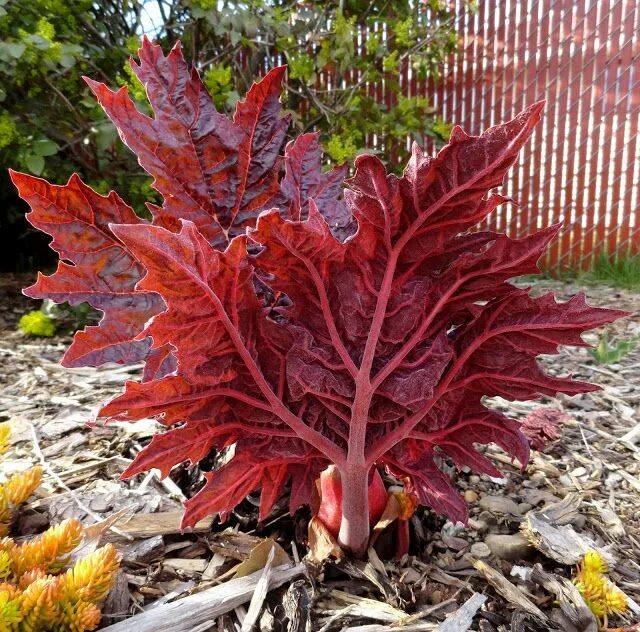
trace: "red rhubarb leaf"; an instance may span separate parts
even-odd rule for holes
[[[499,395],[508,399],[535,399],[542,395],[554,396],[560,392],[571,394],[590,391],[598,387],[566,378],[558,378],[547,375],[535,359],[540,353],[557,354],[559,345],[584,346],[580,333],[615,320],[622,312],[587,306],[583,295],[577,295],[565,303],[557,303],[551,293],[533,299],[526,290],[515,290],[503,298],[489,302],[456,338],[456,355],[448,386],[449,390],[479,391],[488,396]]]
[[[163,410],[169,424],[196,414],[203,416],[209,408],[215,410],[221,401],[233,400],[239,407],[257,407],[264,415],[274,417],[267,397],[275,386],[268,382],[255,361],[255,339],[258,329],[257,321],[262,313],[262,306],[254,292],[252,268],[244,253],[245,245],[242,237],[234,240],[228,250],[222,253],[214,249],[190,222],[185,222],[181,233],[173,233],[157,226],[140,231],[140,225],[121,225],[113,228],[118,236],[146,267],[147,274],[137,287],[143,290],[153,286],[159,290],[168,308],[149,322],[145,332],[153,338],[155,346],[172,345],[180,368],[179,375],[141,384],[129,383],[126,393],[106,407],[105,412],[109,416],[125,413],[136,418]]]
[[[267,474],[270,466],[260,462],[249,454],[245,454],[241,457],[236,455],[232,460],[215,471],[205,473],[205,485],[197,494],[185,503],[185,511],[182,522],[182,529],[192,527],[201,519],[213,514],[220,513],[224,519],[229,511],[241,502],[248,495],[257,489],[263,476]],[[280,464],[276,464],[276,469]]]
[[[308,216],[309,200],[313,199],[314,203],[329,225],[333,234],[342,241],[354,231],[353,218],[343,198],[343,181],[348,169],[346,164],[332,169],[324,173],[321,171],[322,161],[322,152],[319,140],[319,133],[307,133],[299,136],[294,140],[288,143],[285,152],[285,176],[281,183],[281,188],[283,200],[282,205],[288,208],[287,217],[296,220],[304,219]]]
[[[193,465],[197,465],[201,460],[208,456],[212,449],[216,448],[220,449],[235,442],[237,435],[232,425],[227,426],[206,420],[190,421],[181,427],[175,428],[154,436],[150,444],[144,447],[121,476],[125,478],[156,468],[160,471],[162,478],[168,476],[171,468],[183,462],[189,462]]]
[[[206,238],[217,247],[224,248],[229,238],[242,233],[246,224],[252,225],[260,211],[273,206],[278,194],[279,153],[289,122],[289,116],[281,117],[279,100],[285,68],[276,68],[251,88],[244,101],[239,102],[234,121],[217,112],[196,70],[189,70],[178,43],[166,58],[159,47],[145,39],[139,52],[140,64],[132,63],[132,68],[146,89],[155,117],[151,118],[139,111],[123,87],[115,93],[99,82],[86,80],[107,114],[117,127],[123,140],[137,156],[142,167],[154,177],[154,186],[164,198],[164,206],[151,208],[155,224],[178,231],[180,219],[187,219],[195,223]]]
[[[301,463],[305,463],[307,470],[313,473],[315,479],[328,462],[313,452],[303,442],[291,442],[285,443],[264,439],[257,441],[248,439],[237,443],[235,450],[235,455],[230,461],[214,472],[205,474],[206,484],[196,495],[185,503],[185,514],[183,520],[183,527],[193,526],[204,517],[213,513],[221,513],[224,520],[227,512],[238,504],[250,493],[262,487],[259,515],[260,520],[266,519],[275,503],[283,491],[285,484],[293,477],[294,486]],[[298,494],[299,501],[308,505],[310,501],[311,488],[306,488],[303,495]]]
[[[138,285],[141,291],[154,286],[162,296],[168,309],[152,319],[145,331],[157,345],[171,344],[178,363],[178,375],[141,384],[129,383],[125,394],[109,403],[101,412],[104,416],[132,419],[161,414],[165,423],[172,424],[182,419],[204,419],[237,428],[239,434],[294,439],[297,432],[313,445],[331,449],[328,441],[322,434],[305,423],[294,410],[287,409],[277,393],[282,393],[279,374],[260,368],[263,361],[277,366],[273,344],[264,356],[257,350],[261,336],[269,335],[270,325],[264,322],[264,307],[255,294],[252,265],[246,255],[245,238],[235,238],[224,253],[215,250],[190,222],[185,222],[180,234],[159,227],[147,226],[141,232],[138,225],[122,225],[113,228],[118,236],[146,267],[147,274]]]
[[[462,497],[455,489],[449,475],[443,472],[438,463],[440,459],[431,448],[422,450],[412,458],[407,455],[406,444],[399,444],[384,458],[384,463],[392,474],[401,479],[407,478],[405,488],[408,493],[414,494],[422,505],[430,506],[435,512],[446,515],[454,522],[466,523],[468,515],[467,505]]]
[[[66,367],[94,366],[109,362],[129,364],[138,362],[148,357],[150,339],[133,341],[143,328],[146,321],[163,307],[161,298],[155,292],[135,292],[135,286],[143,274],[143,269],[113,233],[109,225],[122,223],[143,225],[131,208],[112,191],[107,197],[96,193],[74,174],[64,186],[49,185],[45,180],[12,171],[11,177],[21,197],[32,207],[26,218],[35,227],[52,236],[51,248],[61,256],[56,272],[49,276],[39,274],[36,283],[24,291],[27,296],[75,305],[84,302],[105,313],[98,326],[90,326],[77,333],[61,363]]]
[[[505,174],[514,163],[521,147],[530,136],[539,121],[544,103],[540,102],[528,108],[508,123],[492,127],[479,136],[469,136],[458,126],[453,128],[449,142],[439,153],[435,159],[428,156],[414,143],[412,155],[400,183],[400,190],[404,201],[403,226],[407,231],[403,236],[408,245],[400,255],[405,262],[413,260],[442,247],[447,239],[477,224],[504,199],[498,196],[485,197],[488,191],[502,184]]]
[[[569,415],[558,409],[549,407],[541,407],[530,412],[521,424],[521,430],[533,449],[541,451],[550,443],[560,436],[560,425],[567,422],[571,419]]]
[[[529,459],[529,451],[527,442],[521,431],[518,423],[495,411],[488,410],[479,405],[475,413],[471,410],[466,413],[468,421],[458,424],[458,428],[453,428],[440,439],[438,444],[460,469],[465,466],[469,467],[472,471],[478,474],[486,474],[493,477],[501,477],[500,473],[489,459],[477,451],[474,444],[481,445],[493,443],[499,446],[508,454],[518,459],[524,468]]]

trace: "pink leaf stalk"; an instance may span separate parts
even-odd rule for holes
[[[550,294],[535,298],[508,280],[537,270],[537,262],[559,229],[556,225],[521,239],[473,229],[507,199],[494,193],[540,119],[542,104],[535,104],[510,121],[474,138],[455,126],[448,145],[433,159],[416,146],[402,177],[388,174],[378,157],[360,156],[344,191],[345,165],[324,173],[317,134],[302,134],[281,153],[289,121],[278,102],[285,68],[277,68],[253,85],[231,119],[217,112],[196,71],[188,69],[178,44],[167,57],[146,39],[132,68],[145,86],[155,117],[138,112],[124,87],[117,92],[89,79],[88,84],[164,198],[163,206],[151,206],[152,222],[141,221],[115,193],[103,198],[74,177],[58,188],[25,174],[11,173],[20,194],[30,205],[29,222],[52,235],[61,260],[58,270],[25,291],[30,297],[88,303],[105,313],[99,325],[78,333],[63,361],[66,367],[146,361],[145,376],[103,407],[103,417],[133,421],[154,415],[167,429],[146,446],[124,474],[130,477],[155,466],[165,475],[179,462],[197,463],[212,451],[235,444],[235,456],[218,470],[206,474],[206,486],[185,504],[184,527],[211,513],[226,514],[250,492],[261,488],[260,519],[265,518],[289,481],[291,511],[308,502],[321,471],[334,463],[343,486],[339,542],[357,555],[366,550],[370,527],[368,487],[372,468],[381,468],[401,479],[420,502],[458,521],[466,519],[466,505],[439,466],[445,457],[478,473],[499,474],[492,462],[475,450],[475,445],[494,442],[525,464],[529,447],[516,422],[484,405],[485,395],[520,400],[595,390],[596,386],[546,374],[535,358],[557,352],[559,345],[583,345],[581,333],[619,318],[624,312],[589,307],[581,294],[562,304]]]

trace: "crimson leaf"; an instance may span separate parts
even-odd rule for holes
[[[135,71],[146,86],[156,117],[139,114],[124,90],[114,93],[99,84],[90,84],[165,199],[150,225],[128,216],[104,221],[110,239],[136,267],[135,297],[161,297],[165,311],[150,312],[144,328],[138,323],[136,340],[152,340],[151,349],[160,355],[170,348],[176,365],[172,373],[152,370],[147,381],[128,383],[125,392],[101,409],[105,417],[132,420],[155,416],[170,429],[153,440],[126,471],[129,476],[155,466],[165,474],[180,461],[199,462],[212,450],[234,445],[234,455],[222,468],[208,474],[204,488],[187,503],[184,524],[189,526],[208,513],[226,513],[254,489],[262,488],[260,516],[264,518],[288,481],[292,479],[291,509],[309,501],[314,479],[331,462],[338,466],[343,487],[341,543],[360,553],[368,540],[367,482],[371,467],[383,466],[413,489],[420,500],[455,519],[465,519],[465,505],[440,467],[443,457],[481,473],[497,475],[496,467],[474,447],[492,441],[526,464],[529,447],[516,422],[486,407],[485,396],[525,399],[590,391],[595,386],[546,374],[535,358],[557,352],[559,345],[580,345],[581,333],[622,316],[623,312],[589,307],[580,295],[560,304],[550,295],[534,297],[508,280],[537,270],[537,262],[558,229],[556,225],[519,240],[489,232],[468,232],[507,198],[493,194],[539,121],[542,105],[537,103],[511,121],[473,137],[454,127],[449,144],[433,159],[416,147],[402,178],[388,174],[378,157],[360,156],[343,201],[340,188],[344,168],[323,174],[317,136],[303,135],[288,145],[284,157],[285,176],[279,180],[279,152],[286,126],[277,100],[284,69],[276,69],[250,90],[231,121],[216,113],[195,70],[189,73],[178,46],[165,58],[157,48],[145,41]],[[99,274],[95,260],[79,258],[77,265],[88,279]],[[26,198],[34,184],[19,184]],[[54,219],[49,232],[64,235]],[[64,279],[73,285],[73,276],[66,268]]]
[[[537,450],[542,451],[550,443],[559,437],[560,433],[560,425],[571,420],[570,416],[556,408],[548,407],[537,408],[530,412],[521,424],[521,430],[533,448]]]
[[[244,232],[246,226],[253,226],[260,211],[275,207],[298,218],[305,216],[309,194],[318,198],[321,211],[337,225],[348,216],[340,188],[344,166],[322,174],[320,149],[315,134],[303,135],[285,156],[286,174],[279,186],[279,153],[290,117],[281,115],[279,99],[284,68],[275,69],[251,88],[244,101],[239,103],[233,120],[217,112],[196,70],[188,68],[178,43],[166,58],[159,47],[145,39],[139,52],[140,64],[132,63],[133,70],[145,86],[156,117],[152,119],[137,110],[125,87],[114,93],[101,83],[86,80],[126,142],[138,156],[142,166],[154,177],[154,186],[165,198],[162,208],[151,205],[153,224],[179,231],[181,218],[192,220],[211,243],[223,249],[231,237]],[[54,186],[28,175],[11,172],[14,184],[32,210],[26,217],[35,227],[55,237],[52,246],[62,259],[55,276],[41,277],[25,293],[34,298],[48,298],[58,303],[86,301],[106,314],[100,324],[77,334],[62,363],[67,367],[94,366],[109,362],[131,364],[147,359],[145,375],[148,379],[170,373],[176,367],[167,347],[148,356],[149,340],[134,341],[148,319],[162,310],[162,301],[156,293],[135,292],[135,285],[142,275],[142,269],[111,231],[110,224],[140,223],[133,211],[114,192],[103,198],[74,175],[65,186]]]
[[[134,212],[113,192],[105,197],[96,193],[73,174],[66,185],[55,186],[37,178],[11,171],[11,176],[21,195],[33,210],[26,217],[32,225],[53,236],[51,246],[60,256],[61,260],[55,273],[49,276],[39,274],[37,282],[25,290],[26,295],[36,298],[48,298],[59,303],[67,301],[74,305],[85,302],[105,313],[100,326],[91,326],[76,335],[62,362],[64,366],[75,367],[99,364],[106,362],[135,363],[146,357],[150,341],[133,341],[148,319],[163,309],[162,299],[155,293],[135,291],[136,284],[143,275],[143,269],[111,231],[110,224],[140,223]]]

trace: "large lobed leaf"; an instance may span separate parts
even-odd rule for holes
[[[134,71],[146,88],[155,119],[139,112],[124,87],[115,93],[100,83],[86,79],[127,145],[137,154],[141,165],[154,177],[154,186],[164,197],[163,207],[150,206],[154,224],[177,232],[182,218],[193,222],[212,245],[222,249],[248,226],[253,226],[260,211],[275,207],[296,218],[306,217],[309,195],[313,195],[329,220],[342,229],[347,213],[340,188],[346,167],[339,167],[323,174],[317,135],[307,133],[288,146],[284,159],[285,175],[280,179],[280,151],[290,119],[281,115],[280,96],[285,68],[275,68],[249,90],[245,100],[239,103],[233,120],[217,112],[196,70],[189,70],[178,43],[166,58],[159,47],[145,39],[139,52],[140,63],[131,62]],[[27,217],[31,224],[54,237],[52,247],[61,257],[57,272],[50,277],[39,276],[37,283],[25,291],[28,296],[75,304],[85,301],[105,314],[100,324],[77,334],[62,363],[67,367],[94,366],[109,362],[132,364],[147,358],[147,377],[151,378],[171,372],[175,367],[167,347],[149,356],[150,340],[134,341],[148,320],[162,309],[162,301],[156,293],[135,291],[135,284],[142,277],[141,268],[111,231],[110,224],[142,223],[131,209],[114,192],[105,197],[96,193],[74,174],[66,185],[54,186],[27,174],[10,173],[20,195],[32,208]]]
[[[156,466],[165,475],[179,462],[199,463],[212,450],[234,445],[234,457],[208,476],[204,488],[187,503],[184,524],[190,526],[209,512],[226,513],[252,491],[262,488],[260,515],[264,519],[288,481],[292,480],[291,509],[309,501],[316,475],[332,461],[343,471],[362,461],[383,466],[405,481],[423,503],[463,521],[467,508],[440,467],[443,457],[482,474],[497,475],[496,467],[474,447],[492,441],[525,464],[529,447],[516,422],[484,406],[484,396],[524,399],[593,390],[591,385],[545,374],[536,356],[557,353],[559,345],[582,345],[580,333],[623,316],[622,312],[589,307],[581,295],[561,304],[550,295],[535,297],[508,282],[510,278],[537,272],[537,262],[558,229],[557,225],[519,240],[491,232],[468,232],[506,199],[490,191],[500,184],[540,118],[541,104],[475,138],[454,127],[449,144],[433,159],[416,147],[402,177],[388,174],[375,156],[359,156],[344,202],[341,184],[344,167],[322,174],[318,136],[306,133],[287,145],[282,179],[279,154],[287,124],[278,100],[284,70],[277,68],[252,88],[231,121],[215,111],[196,71],[189,72],[178,46],[167,57],[145,40],[135,72],[146,86],[156,118],[139,113],[123,88],[115,93],[100,84],[89,83],[163,196],[163,207],[152,207],[153,223],[140,222],[114,194],[104,199],[74,181],[60,188],[14,174],[22,195],[32,203],[34,223],[56,237],[54,247],[75,266],[64,264],[48,284],[41,279],[33,294],[63,300],[85,289],[104,287],[98,307],[106,313],[99,329],[79,335],[92,363],[115,358],[101,353],[100,340],[150,347],[147,379],[127,384],[125,392],[101,409],[105,417],[132,420],[155,416],[169,428],[141,451],[126,473],[132,475]],[[67,234],[59,208],[79,218],[77,228]],[[75,238],[85,230],[103,240],[95,243]],[[157,368],[166,358],[171,349],[172,370]],[[81,187],[85,202],[77,203],[72,187]],[[119,301],[129,300],[132,323]],[[150,309],[137,301],[153,301]]]
[[[25,290],[25,294],[34,298],[48,298],[58,303],[67,301],[74,305],[84,302],[105,313],[99,326],[91,326],[76,335],[62,362],[64,366],[75,367],[114,362],[129,364],[138,362],[147,357],[150,341],[134,341],[148,319],[162,310],[163,304],[159,295],[153,292],[138,292],[134,288],[143,275],[143,269],[112,232],[110,224],[141,223],[131,208],[113,192],[106,196],[97,194],[74,174],[64,186],[54,186],[38,178],[11,171],[11,176],[22,197],[32,208],[26,217],[32,225],[52,236],[51,247],[61,256],[57,271],[49,276],[38,275],[37,282]]]

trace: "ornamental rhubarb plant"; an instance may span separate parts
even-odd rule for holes
[[[584,345],[580,333],[622,317],[623,312],[589,307],[581,294],[561,304],[550,294],[534,297],[508,279],[537,272],[537,262],[558,230],[557,224],[520,239],[474,228],[508,198],[494,193],[541,117],[542,103],[534,104],[511,121],[471,137],[455,126],[448,145],[431,158],[416,145],[402,176],[390,175],[377,157],[365,154],[356,160],[354,176],[343,184],[347,166],[324,171],[317,135],[302,134],[282,148],[290,121],[278,101],[286,69],[277,67],[253,85],[231,119],[217,112],[196,70],[187,67],[178,44],[165,58],[160,48],[145,40],[132,69],[145,87],[155,117],[140,113],[123,87],[117,93],[95,81],[86,81],[165,201],[149,207],[153,220],[143,221],[116,193],[100,196],[74,175],[63,187],[12,171],[12,179],[31,208],[29,222],[51,235],[61,261],[56,272],[24,291],[29,296],[73,303],[86,302],[105,313],[101,322],[78,333],[62,361],[66,367],[145,361],[144,376],[101,409],[102,417],[130,421],[155,416],[166,428],[133,460],[125,477],[156,467],[165,477],[178,462],[198,463],[213,451],[234,445],[233,459],[206,475],[206,485],[186,503],[183,525],[187,528],[209,513],[226,514],[248,494],[261,488],[260,519],[264,519],[290,480],[290,510],[309,502],[320,472],[334,464],[341,482],[341,493],[326,496],[341,501],[340,513],[326,509],[319,513],[339,517],[338,542],[357,555],[366,549],[370,531],[369,486],[375,467],[397,477],[420,502],[455,520],[466,520],[466,505],[440,467],[443,459],[493,477],[500,473],[474,446],[494,442],[525,465],[530,449],[516,422],[485,405],[487,395],[519,400],[592,391],[596,386],[545,373],[536,356],[557,353],[559,345]]]

